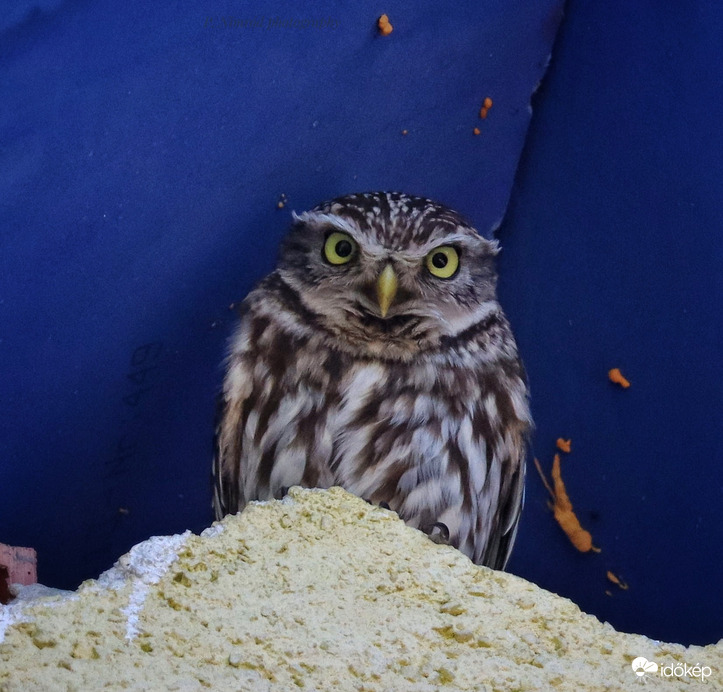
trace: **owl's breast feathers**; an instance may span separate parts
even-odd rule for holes
[[[506,319],[499,310],[408,362],[338,348],[334,335],[327,332],[293,289],[272,275],[247,297],[243,319],[231,346],[216,439],[214,508],[218,517],[241,510],[249,500],[276,497],[290,486],[327,487],[337,484],[373,502],[385,502],[409,524],[422,529],[440,521],[449,528],[451,542],[476,562],[502,568],[513,542],[522,502],[526,437],[531,425],[524,372]]]

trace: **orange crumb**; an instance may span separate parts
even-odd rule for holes
[[[571,438],[566,440],[562,438],[558,438],[556,441],[556,445],[559,450],[566,453],[571,453]]]
[[[627,389],[626,388],[630,387],[630,383],[622,374],[619,368],[614,368],[608,371],[608,376],[611,382],[618,384],[623,388]]]
[[[488,109],[483,106],[480,110],[479,114],[480,118],[484,119],[486,118],[488,113]]]
[[[479,128],[475,127],[473,130],[473,134],[476,136],[480,134],[481,132]]]
[[[575,514],[563,481],[561,477],[560,464],[560,456],[556,454],[553,461],[552,474],[554,489],[545,477],[538,460],[534,458],[534,462],[546,488],[553,499],[552,507],[555,519],[566,534],[575,548],[582,552],[600,552],[600,549],[593,545],[591,534],[583,528]]]
[[[404,129],[401,132],[401,134],[406,136],[408,134],[408,130]]]
[[[556,454],[553,461],[552,476],[554,484],[555,496],[554,516],[575,547],[581,552],[600,551],[592,543],[591,533],[582,528],[578,519],[574,513],[572,505],[561,477],[560,464],[560,457]]]
[[[389,21],[388,15],[384,14],[379,17],[377,24],[379,31],[382,35],[386,36],[392,33],[393,27]]]
[[[488,110],[492,107],[493,103],[492,99],[490,97],[486,97],[483,103],[483,107],[487,110]]]
[[[606,574],[608,580],[619,587],[620,589],[625,590],[629,590],[629,585],[612,572],[608,570]]]

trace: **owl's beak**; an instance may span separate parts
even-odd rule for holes
[[[385,318],[396,295],[398,286],[398,281],[397,276],[391,264],[387,264],[378,278],[376,286],[378,303],[380,308],[381,316]]]

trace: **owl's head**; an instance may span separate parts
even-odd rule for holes
[[[293,226],[283,245],[279,270],[282,279],[297,292],[303,304],[334,337],[346,345],[378,355],[391,354],[412,356],[420,350],[437,346],[443,337],[454,337],[482,320],[497,308],[494,257],[498,251],[497,243],[485,239],[456,212],[428,199],[391,192],[376,192],[344,196],[321,204],[310,211],[294,216]]]

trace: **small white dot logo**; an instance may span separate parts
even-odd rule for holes
[[[658,669],[657,663],[650,661],[643,657],[638,657],[633,660],[631,665],[633,670],[638,677],[643,677],[647,673],[653,674],[657,673]]]

